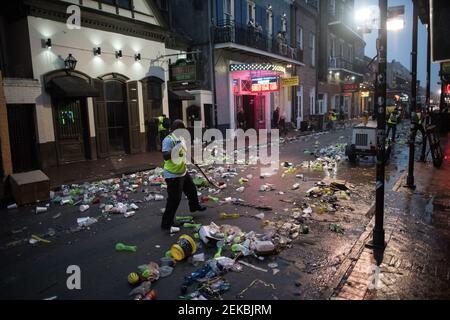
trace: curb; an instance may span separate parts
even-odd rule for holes
[[[335,280],[329,288],[325,293],[325,300],[331,300],[338,295],[344,286],[347,280],[353,272],[354,268],[358,261],[368,242],[371,238],[373,233],[373,229],[375,225],[375,203],[374,201],[371,207],[366,214],[368,216],[373,215],[367,226],[365,230],[353,246],[345,259],[337,271],[338,275]],[[398,192],[399,189],[406,176],[407,172],[407,171],[403,172],[391,189],[395,192]],[[390,238],[390,234],[386,239],[386,246],[388,245],[391,237]]]

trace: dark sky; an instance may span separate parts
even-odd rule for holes
[[[405,5],[405,17],[406,25],[405,29],[398,31],[389,31],[388,36],[388,60],[390,61],[394,59],[401,62],[406,67],[410,70],[411,68],[411,59],[410,57],[412,45],[412,0],[389,0],[389,7],[394,6]],[[421,86],[426,87],[426,66],[427,44],[427,35],[426,26],[421,24],[420,19],[419,22],[418,53],[418,78],[421,82]],[[376,41],[378,33],[374,31],[372,34],[365,36],[366,44],[366,55],[372,57],[376,56]],[[432,64],[431,81],[431,85],[432,95],[440,90],[440,86],[436,83],[439,81],[439,71],[440,67],[439,64]],[[378,0],[355,0],[355,11],[361,8],[371,5],[378,5]]]

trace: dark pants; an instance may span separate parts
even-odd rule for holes
[[[389,137],[389,134],[392,128],[392,142],[395,142],[396,138],[396,133],[397,125],[392,124],[388,124],[388,127],[386,137]]]
[[[415,141],[416,136],[418,131],[420,131],[422,135],[422,149],[421,156],[420,160],[425,160],[426,153],[427,137],[423,125],[419,125],[415,124],[413,125],[412,136],[413,134],[412,139]]]
[[[200,206],[199,201],[197,194],[197,188],[188,172],[185,177],[170,179],[166,179],[168,196],[166,208],[165,212],[163,216],[161,228],[168,229],[173,225],[175,216],[181,201],[183,192],[188,197],[190,210],[192,211],[196,209]]]

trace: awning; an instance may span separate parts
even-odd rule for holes
[[[186,91],[182,91],[170,90],[169,88],[169,100],[176,100],[180,101],[191,100],[195,100],[195,97],[191,94]]]
[[[99,91],[94,87],[90,84],[84,80],[78,77],[72,76],[64,76],[62,77],[53,78],[47,85],[47,90],[53,97],[60,98],[69,98],[92,97],[99,97]]]

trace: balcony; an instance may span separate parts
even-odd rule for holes
[[[247,52],[248,53],[273,57],[275,60],[302,65],[303,59],[303,50],[289,46],[286,40],[280,37],[278,38],[273,38],[260,29],[245,25],[241,25],[237,24],[232,21],[222,21],[216,25],[214,35],[214,39],[216,47],[233,49]]]
[[[354,12],[351,8],[344,10],[343,8],[339,9],[341,10],[330,8],[328,10],[329,23],[328,24],[331,30],[335,33],[337,33],[345,37],[349,40],[356,38],[364,42],[364,38],[356,29],[352,14]]]
[[[342,57],[329,57],[329,61],[328,66],[330,70],[338,70],[353,74],[359,76],[363,76],[368,71],[366,67],[362,62],[352,61],[346,59]]]

